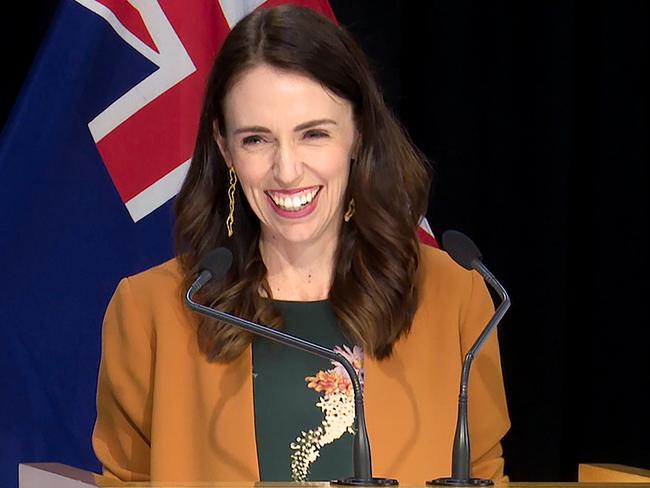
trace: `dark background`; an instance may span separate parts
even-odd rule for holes
[[[435,180],[428,216],[436,235],[451,227],[469,233],[482,250],[485,262],[509,290],[514,303],[499,332],[512,427],[504,442],[507,470],[513,480],[574,480],[579,462],[613,462],[650,468],[650,365],[647,302],[642,283],[648,281],[650,86],[650,1],[560,1],[552,2],[329,0],[340,22],[352,31],[373,60],[387,99],[417,144],[434,163]],[[40,0],[36,2],[13,2],[1,19],[0,40],[7,55],[0,99],[0,122],[3,126],[59,2]]]

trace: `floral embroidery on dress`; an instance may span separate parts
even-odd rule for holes
[[[307,387],[323,394],[315,405],[323,411],[325,417],[321,426],[307,432],[302,432],[290,446],[292,451],[291,458],[291,467],[292,477],[294,481],[302,482],[307,481],[311,465],[319,456],[322,447],[333,442],[338,439],[346,432],[354,434],[353,426],[355,415],[353,386],[348,374],[341,364],[336,361],[331,361],[333,368],[325,371],[320,371],[314,376],[306,376]],[[359,377],[362,388],[364,382],[363,359],[363,351],[361,347],[355,346],[351,349],[347,346],[340,347],[336,346],[334,350],[348,359]]]

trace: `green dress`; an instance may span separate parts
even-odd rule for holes
[[[354,418],[353,395],[348,375],[337,363],[261,338],[253,340],[253,377],[256,438],[261,481],[324,481],[352,476],[352,423]],[[283,331],[330,348],[338,347],[362,374],[362,353],[359,347],[352,347],[338,325],[329,300],[308,302],[274,301],[275,305],[284,318]]]

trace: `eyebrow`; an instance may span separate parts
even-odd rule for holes
[[[329,124],[338,125],[337,122],[331,119],[324,118],[305,122],[295,127],[294,130],[295,132],[311,128],[317,126],[325,124]],[[247,126],[236,129],[233,133],[234,135],[242,133],[256,132],[263,133],[271,133],[270,129],[262,126]]]

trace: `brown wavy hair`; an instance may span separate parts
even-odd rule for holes
[[[239,186],[235,195],[234,235],[229,239],[226,232],[228,168],[214,138],[214,126],[225,135],[224,100],[229,90],[245,70],[262,63],[308,76],[336,95],[351,102],[355,124],[361,137],[357,158],[352,164],[344,202],[354,197],[356,212],[350,221],[342,225],[335,256],[334,273],[329,299],[341,327],[349,339],[377,360],[389,356],[396,340],[409,331],[418,302],[419,245],[416,231],[419,220],[426,210],[430,183],[428,164],[388,109],[364,54],[346,30],[311,10],[291,5],[254,11],[240,21],[231,31],[214,62],[207,85],[192,162],[176,203],[176,236],[177,254],[187,287],[195,279],[199,260],[209,250],[222,245],[231,249],[234,258],[232,267],[224,280],[206,285],[200,292],[199,300],[229,312],[280,329],[283,320],[274,305],[259,247],[260,224]],[[237,357],[252,342],[250,334],[218,321],[200,318],[198,322],[198,340],[200,349],[210,361],[229,361]],[[268,298],[259,295],[262,289]]]

